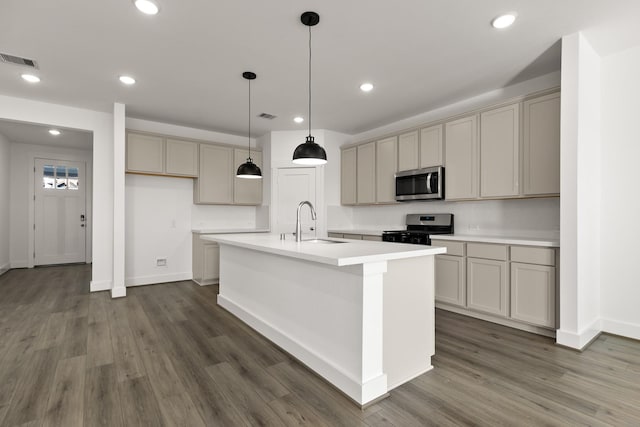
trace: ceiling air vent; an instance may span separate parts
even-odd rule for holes
[[[267,113],[262,113],[258,115],[258,117],[266,119],[271,120],[275,119],[277,116]]]
[[[19,57],[3,53],[0,53],[0,60],[5,63],[9,63],[23,66],[27,66],[33,68],[38,69],[37,63],[35,60]]]

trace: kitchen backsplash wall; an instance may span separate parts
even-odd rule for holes
[[[350,207],[332,206],[329,210],[329,230],[348,228],[371,230],[388,229],[401,229],[405,227],[405,215],[411,213],[453,213],[455,217],[455,232],[459,234],[507,234],[532,237],[557,237],[559,233],[560,215],[560,206],[559,197],[548,198],[451,202],[412,202],[395,205]]]

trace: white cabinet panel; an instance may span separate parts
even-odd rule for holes
[[[415,169],[419,168],[419,145],[418,132],[414,131],[400,135],[398,139],[398,170],[401,171]]]
[[[135,172],[155,174],[164,174],[164,161],[165,155],[164,138],[156,136],[134,133],[127,133],[127,156],[126,160],[128,172]]]
[[[524,195],[553,194],[559,194],[560,190],[560,93],[556,93],[525,101],[524,106],[523,169]]]
[[[443,125],[437,125],[426,128],[420,130],[420,168],[438,166],[443,166]]]
[[[445,150],[445,176],[446,200],[478,198],[478,171],[477,116],[474,115],[446,123]]]
[[[509,316],[508,307],[509,301],[507,281],[508,270],[507,269],[507,262],[474,258],[467,258],[467,303],[469,308],[501,316]]]
[[[436,301],[464,307],[466,304],[466,295],[465,258],[456,256],[446,255],[437,255],[435,258],[435,297]]]
[[[166,166],[165,170],[166,174],[191,177],[197,177],[198,173],[198,144],[194,142],[167,138],[166,141],[166,158],[165,162]]]
[[[202,204],[233,204],[233,180],[235,176],[235,172],[233,169],[233,148],[225,146],[221,146],[205,144],[200,144],[200,156],[199,177],[196,181],[194,194],[195,202]]]
[[[520,172],[519,141],[520,130],[519,125],[519,103],[483,112],[480,117],[480,197],[500,197],[517,196],[519,192],[519,176]]]
[[[373,204],[376,200],[376,193],[375,189],[376,179],[376,143],[374,142],[373,142],[357,146],[357,177],[356,181],[357,193],[357,204]]]
[[[395,178],[394,176],[397,171],[397,137],[390,137],[376,142],[376,168],[375,172],[376,180],[376,202],[381,203],[391,203],[395,202]]]
[[[555,327],[555,267],[512,262],[511,267],[511,318],[544,327]]]
[[[354,147],[342,150],[341,155],[341,204],[346,205],[352,205],[357,203],[357,147]]]

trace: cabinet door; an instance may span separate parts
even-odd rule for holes
[[[400,135],[398,141],[398,171],[410,170],[419,168],[419,149],[418,132],[416,131],[411,132]]]
[[[468,308],[492,314],[503,316],[509,316],[508,308],[509,300],[507,282],[507,262],[474,258],[467,258],[467,304]]]
[[[206,144],[200,144],[199,177],[196,181],[195,202],[202,204],[233,204],[233,179],[235,175],[233,168],[233,149],[229,147]]]
[[[425,128],[420,131],[420,168],[438,166],[443,166],[443,161],[442,149],[443,147],[443,125],[430,126],[432,127]]]
[[[435,258],[435,297],[436,301],[464,307],[466,304],[466,279],[465,275],[466,271],[464,258],[462,257],[447,255],[437,255]]]
[[[343,238],[345,239],[358,240],[362,240],[362,235],[358,234],[343,234]]]
[[[248,149],[235,149],[234,150],[234,168],[232,172],[234,176],[234,204],[253,205],[259,205],[262,203],[263,179],[253,179],[239,178],[235,177],[235,173],[240,165],[246,162],[249,155]],[[254,163],[262,170],[262,153],[257,151],[251,150],[251,157]],[[264,176],[265,171],[262,171]]]
[[[376,157],[375,153],[376,147],[376,142],[371,142],[357,147],[357,177],[356,181],[357,193],[357,204],[371,204],[375,202],[376,198],[375,186],[376,182],[375,177]]]
[[[453,121],[446,124],[445,147],[445,187],[446,199],[469,199],[478,197],[478,175],[477,132],[477,115],[467,117]]]
[[[384,139],[376,142],[376,168],[375,172],[376,182],[376,202],[381,203],[390,203],[395,202],[395,174],[397,171],[397,137],[393,137]]]
[[[356,172],[357,174],[357,147],[354,147],[342,150],[341,155],[341,204],[346,205],[352,205],[357,203]]]
[[[548,194],[560,194],[560,93],[552,94],[529,100],[524,102],[523,167],[524,195]]]
[[[198,173],[198,144],[194,142],[171,139],[166,139],[166,165],[165,172],[170,175],[175,175],[193,177],[197,177]]]
[[[132,172],[137,172],[157,174],[164,174],[164,149],[165,151],[164,138],[150,135],[131,133],[127,134],[127,156],[126,160],[127,166],[127,171]]]
[[[540,326],[555,328],[555,267],[511,262],[511,318]]]
[[[480,115],[480,197],[500,197],[517,196],[519,192],[520,159],[519,154],[519,117],[520,111],[518,103],[504,107],[484,112]]]
[[[203,260],[204,264],[203,275],[203,283],[216,283],[219,279],[219,264],[220,252],[219,245],[214,243],[204,243]]]
[[[342,238],[344,237],[343,233],[339,233],[329,232],[328,234],[328,238]]]

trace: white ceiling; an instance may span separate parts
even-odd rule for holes
[[[62,133],[57,136],[50,135],[49,131],[53,127],[40,124],[27,123],[4,120],[0,120],[0,134],[5,136],[10,142],[21,143],[35,144],[54,147],[61,147],[86,150],[91,150],[93,137],[91,132],[79,130],[55,127]]]
[[[320,24],[313,28],[313,127],[354,134],[516,82],[560,69],[560,37],[579,30],[598,29],[624,18],[639,43],[637,25],[640,8],[639,0],[347,0],[304,1],[298,0],[159,0],[161,13],[151,18],[135,10],[132,0],[87,1],[83,0],[0,0],[0,52],[38,60],[42,82],[32,86],[19,79],[23,67],[0,63],[0,94],[112,112],[114,101],[127,104],[127,116],[244,135],[247,130],[247,82],[241,78],[242,71],[253,70],[259,77],[252,83],[253,99],[252,112],[275,114],[276,120],[253,119],[253,137],[271,130],[305,129],[308,123],[293,124],[292,117],[307,114],[307,91],[308,29],[299,22],[300,14],[308,9],[320,13]],[[490,27],[490,20],[502,12],[515,10],[520,16],[511,29],[498,31]],[[603,54],[617,44],[608,37],[600,37],[596,48]],[[116,80],[119,74],[130,74],[139,81],[134,87],[125,87]],[[373,92],[366,94],[357,89],[364,80],[376,84]]]

